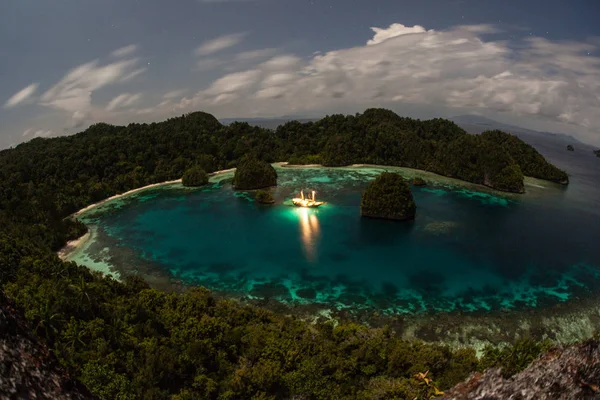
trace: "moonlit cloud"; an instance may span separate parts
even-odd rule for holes
[[[6,108],[10,108],[20,104],[26,101],[31,98],[36,91],[38,87],[38,83],[33,83],[16,93],[9,99],[6,102],[4,106]]]
[[[118,82],[132,73],[138,61],[137,59],[129,59],[105,65],[99,65],[99,61],[93,61],[79,66],[73,69],[69,72],[55,85],[42,95],[41,100],[42,105],[70,112],[84,112],[91,107],[91,96],[94,91],[104,87]]]
[[[238,44],[243,40],[246,35],[245,33],[236,33],[222,36],[207,41],[202,44],[196,49],[194,53],[198,56],[205,56],[213,54],[234,46]]]
[[[408,27],[402,24],[395,23],[391,25],[386,29],[374,27],[370,28],[375,34],[373,38],[367,42],[368,45],[372,45],[380,43],[388,39],[404,35],[416,33],[423,33],[427,32],[425,28],[419,25],[416,25],[412,27]]]
[[[141,98],[141,94],[136,94],[124,93],[112,99],[108,104],[105,111],[113,111],[115,110],[129,107],[137,103]]]
[[[516,42],[486,41],[484,36],[495,31],[495,27],[487,25],[460,26],[443,31],[428,30],[421,26],[408,27],[393,23],[389,28],[373,28],[374,36],[363,46],[318,53],[306,60],[290,54],[274,57],[247,70],[228,74],[216,80],[207,88],[179,102],[179,108],[204,109],[223,115],[247,116],[264,115],[280,115],[291,112],[317,112],[331,108],[385,106],[415,104],[488,110],[542,118],[549,121],[564,122],[599,131],[600,124],[600,58],[587,55],[599,48],[594,43],[557,42],[535,37]]]
[[[112,56],[117,57],[124,57],[129,56],[136,52],[137,50],[137,45],[131,45],[125,46],[116,50],[111,53]]]

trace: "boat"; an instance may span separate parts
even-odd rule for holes
[[[325,204],[325,202],[317,201],[315,196],[316,192],[312,190],[312,197],[309,197],[311,196],[305,198],[303,191],[300,192],[300,197],[298,198],[293,198],[292,201],[294,205],[294,206],[301,207],[311,208],[318,207],[324,204]]]

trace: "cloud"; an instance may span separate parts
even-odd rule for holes
[[[71,113],[72,118],[69,124],[70,129],[80,127],[97,112],[92,105],[92,93],[108,86],[126,82],[143,73],[147,69],[138,67],[139,59],[135,58],[128,58],[103,65],[97,60],[83,64],[72,69],[65,76],[42,95],[40,99],[40,105]],[[111,111],[119,107],[126,107],[138,100],[140,95],[134,95],[126,94],[131,97],[112,100],[107,110]],[[104,113],[99,116],[105,117]]]
[[[108,104],[105,111],[112,111],[116,110],[120,108],[126,108],[131,106],[138,102],[142,98],[141,94],[136,94],[124,93],[112,99]]]
[[[333,109],[357,109],[376,106],[398,108],[405,104],[489,110],[572,124],[600,133],[600,58],[591,55],[599,48],[594,42],[558,42],[536,37],[509,42],[483,39],[487,34],[496,31],[495,27],[487,25],[459,26],[442,31],[428,30],[421,26],[406,27],[400,24],[393,24],[387,28],[373,28],[373,35],[366,45],[314,54],[304,59],[291,54],[274,57],[245,70],[228,74],[216,80],[205,89],[179,102],[179,109],[202,109],[222,115],[235,116],[277,115],[293,112],[322,112]]]
[[[129,56],[136,52],[138,47],[136,47],[138,46],[133,44],[131,45],[125,46],[118,49],[112,52],[111,55],[114,57],[124,57]]]
[[[380,43],[388,39],[404,35],[418,33],[424,33],[428,31],[425,28],[419,25],[416,25],[412,27],[408,27],[402,24],[396,23],[391,25],[386,29],[374,27],[370,28],[375,34],[373,38],[367,42],[367,45],[372,45]]]
[[[165,93],[163,97],[165,99],[172,99],[180,97],[184,95],[188,90],[186,89],[178,89],[180,90],[175,90]]]
[[[32,129],[28,129],[24,131],[22,135],[23,137],[27,137],[28,136],[32,133]]]
[[[234,46],[238,44],[243,40],[247,33],[235,33],[232,34],[221,36],[207,41],[202,44],[194,51],[195,55],[200,56],[205,56],[213,54]]]
[[[33,83],[16,93],[9,99],[5,102],[4,108],[10,108],[20,104],[26,101],[31,98],[36,91],[38,87],[38,83]]]

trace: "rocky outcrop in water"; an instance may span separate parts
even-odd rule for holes
[[[365,217],[398,220],[408,220],[415,218],[416,206],[410,188],[408,184],[401,175],[394,173],[384,172],[373,181],[368,184],[361,198],[361,215]]]
[[[95,398],[83,387],[69,378],[56,359],[28,328],[28,325],[22,314],[17,311],[14,304],[0,290],[0,399],[91,399]]]
[[[456,386],[445,394],[441,399],[465,400],[501,400],[505,399],[524,400],[567,400],[600,399],[600,340],[590,340],[570,347],[557,347],[544,354],[523,371],[508,379],[503,377],[500,369],[490,369],[482,373],[474,373],[464,382]]]
[[[248,190],[261,189],[277,185],[277,172],[269,163],[252,157],[249,157],[241,162],[237,167],[234,175],[232,184],[236,190]]]

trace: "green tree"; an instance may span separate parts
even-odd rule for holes
[[[182,180],[182,184],[185,186],[195,187],[196,186],[201,186],[207,184],[209,179],[207,173],[200,167],[196,166],[189,169],[184,173]]]
[[[401,175],[394,173],[384,172],[373,181],[368,184],[362,195],[361,202],[361,216],[368,217],[401,220],[413,219],[416,212],[416,206],[410,188],[408,184]]]

